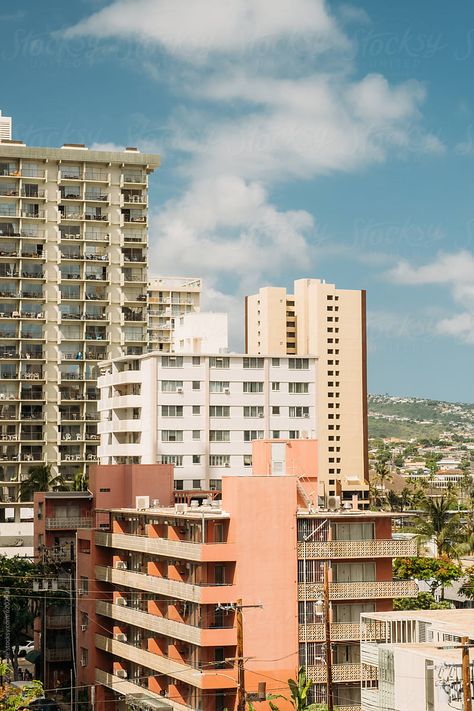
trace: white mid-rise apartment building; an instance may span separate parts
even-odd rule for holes
[[[316,406],[317,359],[310,357],[251,357],[239,354],[217,354],[213,355],[177,354],[164,355],[155,352],[140,356],[121,358],[101,364],[98,382],[99,391],[100,437],[99,459],[101,464],[152,463],[172,463],[175,467],[175,489],[218,490],[223,473],[241,474],[251,470],[251,442],[256,439],[292,439],[317,437]]]
[[[175,326],[180,318],[186,314],[196,313],[200,311],[200,301],[202,286],[202,279],[193,277],[153,277],[148,282],[148,347],[150,351],[156,350],[164,352],[169,352],[173,350],[173,337]]]
[[[61,148],[28,147],[22,141],[0,141],[0,492],[3,503],[17,500],[19,484],[33,465],[51,464],[53,475],[59,473],[69,480],[98,458],[97,364],[109,358],[145,352],[147,347],[147,196],[148,176],[159,164],[158,156],[127,149],[121,152],[91,151],[84,146],[66,145]]]

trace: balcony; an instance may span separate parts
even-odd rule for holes
[[[47,624],[48,628],[57,629],[70,629],[71,625],[71,618],[66,615],[47,615]]]
[[[121,585],[135,589],[202,604],[232,603],[235,596],[233,585],[199,585],[131,571],[126,571],[104,566],[96,566],[96,578],[101,581]]]
[[[92,528],[92,517],[70,517],[66,518],[62,517],[57,517],[46,518],[46,530],[64,530],[86,528]]]
[[[47,661],[52,662],[69,662],[72,660],[71,649],[69,648],[55,648],[51,649],[46,649],[46,657]]]
[[[361,636],[360,629],[360,623],[343,623],[333,622],[331,625],[331,638],[333,642],[344,641],[359,641]],[[326,640],[324,623],[318,623],[299,624],[299,642],[323,642]],[[370,639],[377,640],[386,640],[386,625],[382,622],[375,621],[366,626],[366,637],[370,634]]]
[[[169,698],[163,699],[163,697],[150,691],[145,687],[138,684],[133,680],[125,680],[107,672],[97,668],[95,670],[95,680],[97,684],[101,684],[122,696],[149,695],[155,701],[161,705],[165,704],[170,707],[175,711],[192,711],[191,707],[179,703]]]
[[[236,644],[236,629],[231,627],[223,628],[202,628],[162,617],[141,610],[97,600],[96,609],[97,613],[115,620],[151,631],[163,636],[181,640],[199,646],[232,646]]]
[[[332,669],[334,683],[349,682],[360,682],[362,677],[361,667],[360,663],[348,663],[346,664],[333,664]],[[327,679],[326,668],[325,664],[321,664],[307,667],[307,676],[315,683],[326,683]],[[377,680],[376,668],[368,669],[363,675],[365,680]],[[342,708],[338,706],[338,709]]]
[[[201,544],[188,541],[180,541],[125,534],[119,534],[96,531],[95,536],[95,544],[123,550],[140,552],[199,562],[215,562],[236,561],[236,556],[234,544],[217,543]]]
[[[393,580],[395,581],[370,581],[335,583],[330,583],[329,592],[331,600],[341,600],[388,599],[402,597],[415,597],[418,592],[418,587],[415,581]],[[323,595],[323,587],[322,583],[312,583],[306,584],[300,583],[298,587],[299,600],[317,600]]]
[[[96,633],[95,638],[96,647],[110,653],[144,667],[172,677],[198,688],[203,689],[220,689],[224,688],[235,689],[237,685],[236,678],[236,670],[227,667],[225,673],[215,670],[203,671],[199,669],[190,668],[188,664],[178,662],[168,658],[104,636]]]
[[[414,538],[407,540],[383,539],[361,540],[341,540],[335,541],[298,543],[298,559],[320,559],[324,560],[335,559],[383,558],[408,557],[417,555],[417,540]]]

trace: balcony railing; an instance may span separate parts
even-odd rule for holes
[[[64,530],[80,528],[91,528],[92,524],[92,518],[90,517],[52,517],[50,518],[46,518],[46,530]]]
[[[69,629],[71,625],[71,620],[69,616],[65,615],[47,615],[47,623],[48,627],[55,629]]]
[[[99,530],[95,534],[95,544],[124,550],[148,553],[156,555],[195,561],[209,561],[222,562],[235,560],[235,552],[234,547],[228,544],[219,543],[201,544],[188,541],[179,541],[126,534],[111,533]]]
[[[221,602],[232,602],[235,588],[231,585],[201,585],[184,582],[138,572],[122,570],[104,566],[96,566],[95,570],[97,579],[105,582],[109,582],[145,591],[164,595],[180,599],[203,604],[211,604]]]
[[[95,671],[95,679],[96,683],[100,684],[118,693],[121,697],[142,695],[145,693],[159,705],[163,705],[163,697],[146,689],[136,681],[132,679],[122,679],[115,675],[96,668]],[[180,703],[170,698],[166,698],[166,705],[173,709],[173,711],[192,711],[191,707]]]
[[[339,558],[358,558],[408,557],[417,555],[417,540],[414,538],[406,540],[384,539],[358,540],[339,540],[335,541],[298,543],[298,558],[330,559]]]
[[[55,648],[51,649],[46,649],[46,657],[48,661],[53,662],[71,661],[72,657],[70,648]]]
[[[330,600],[338,600],[386,599],[401,597],[415,597],[418,592],[418,587],[415,581],[405,580],[396,580],[392,581],[369,581],[334,583],[330,583],[329,590]],[[323,585],[318,583],[312,583],[306,584],[300,583],[298,587],[299,589],[299,600],[317,600],[323,595]]]
[[[232,668],[226,670],[225,674],[215,670],[208,670],[204,671],[191,667],[187,664],[178,662],[162,655],[153,653],[126,643],[115,640],[100,634],[95,634],[96,647],[147,668],[173,677],[198,688],[226,688],[235,689],[237,685],[235,673]]]
[[[362,673],[360,663],[349,663],[345,664],[333,664],[332,669],[334,683],[347,682],[360,682]],[[326,667],[325,664],[321,664],[307,667],[307,676],[315,683],[326,683],[327,679]],[[364,679],[369,680],[377,680],[376,668],[364,675]]]

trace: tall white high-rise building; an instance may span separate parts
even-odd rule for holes
[[[144,154],[131,147],[119,152],[90,151],[83,145],[65,145],[61,148],[30,148],[20,141],[0,143],[0,491],[3,502],[17,499],[19,484],[33,465],[51,464],[53,474],[60,473],[70,480],[98,458],[97,364],[111,357],[139,354],[147,350],[147,242],[148,176],[159,164],[158,155]]]

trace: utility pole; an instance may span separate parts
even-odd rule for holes
[[[218,604],[216,610],[231,611],[236,611],[236,621],[237,641],[236,650],[238,655],[234,658],[226,658],[225,661],[228,662],[234,661],[237,665],[237,680],[238,684],[237,693],[237,711],[245,711],[245,707],[247,698],[245,687],[245,669],[244,646],[243,619],[243,609],[261,608],[264,606],[260,604],[254,605],[242,605],[242,599],[238,599],[235,603],[227,604]]]
[[[334,711],[334,698],[332,674],[332,655],[331,632],[329,593],[329,583],[328,562],[324,560],[324,576],[323,593],[324,615],[326,646],[326,662],[327,684],[327,707],[328,711]]]
[[[463,692],[463,707],[464,711],[472,711],[472,703],[471,688],[470,671],[469,648],[468,643],[470,638],[466,637],[461,638],[462,650],[462,670]]]

